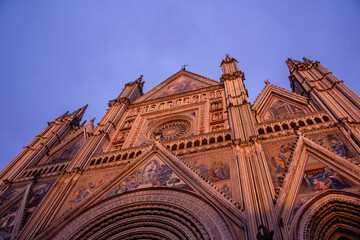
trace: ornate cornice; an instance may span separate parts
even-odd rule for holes
[[[239,71],[237,71],[232,74],[223,74],[220,78],[221,82],[223,82],[227,80],[234,80],[240,78],[241,80],[245,80],[245,76],[243,72]]]

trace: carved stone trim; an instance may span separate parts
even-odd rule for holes
[[[340,223],[351,228],[354,227],[359,229],[360,225],[360,219],[359,215],[360,207],[360,195],[354,193],[342,192],[344,191],[331,190],[333,191],[328,191],[316,197],[305,205],[299,211],[296,215],[291,229],[291,238],[296,239],[325,239],[324,237],[329,235],[329,231],[333,232],[335,229],[331,228],[338,223]]]
[[[109,229],[100,235],[109,237],[113,234],[120,234],[117,232],[110,232],[114,229],[112,226],[121,226],[117,223],[123,221],[128,224],[135,224],[137,220],[139,224],[138,228],[146,227],[154,227],[158,223],[156,227],[162,230],[156,232],[159,236],[163,230],[169,234],[181,236],[185,236],[196,239],[236,239],[229,224],[223,216],[211,205],[207,202],[191,193],[170,189],[162,189],[152,189],[138,190],[115,196],[107,199],[72,217],[62,226],[56,226],[57,231],[52,233],[51,239],[76,239],[98,235],[104,228]],[[51,229],[37,237],[37,240],[45,236],[49,237]],[[139,231],[144,234],[147,231]],[[166,218],[167,224],[163,223]],[[149,223],[148,219],[154,223]],[[111,234],[109,236],[104,234]]]

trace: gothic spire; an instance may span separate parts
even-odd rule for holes
[[[232,74],[239,71],[237,64],[239,62],[236,59],[232,58],[229,57],[229,54],[226,54],[226,58],[221,62],[221,66],[222,68],[223,74]]]

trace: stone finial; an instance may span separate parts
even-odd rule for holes
[[[135,83],[139,83],[139,85],[142,81],[143,75],[139,75],[141,76],[135,81]]]
[[[142,80],[143,79],[143,75],[139,75],[141,76],[135,80],[135,81],[127,83],[127,84],[124,85],[127,86],[133,86],[135,84],[139,84],[140,85],[144,83]]]
[[[267,79],[265,81],[264,79],[264,83],[267,85],[270,85],[270,83],[268,79]]]

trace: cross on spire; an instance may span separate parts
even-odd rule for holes
[[[186,70],[186,66],[188,66],[188,64],[185,64],[181,66],[183,70]]]

